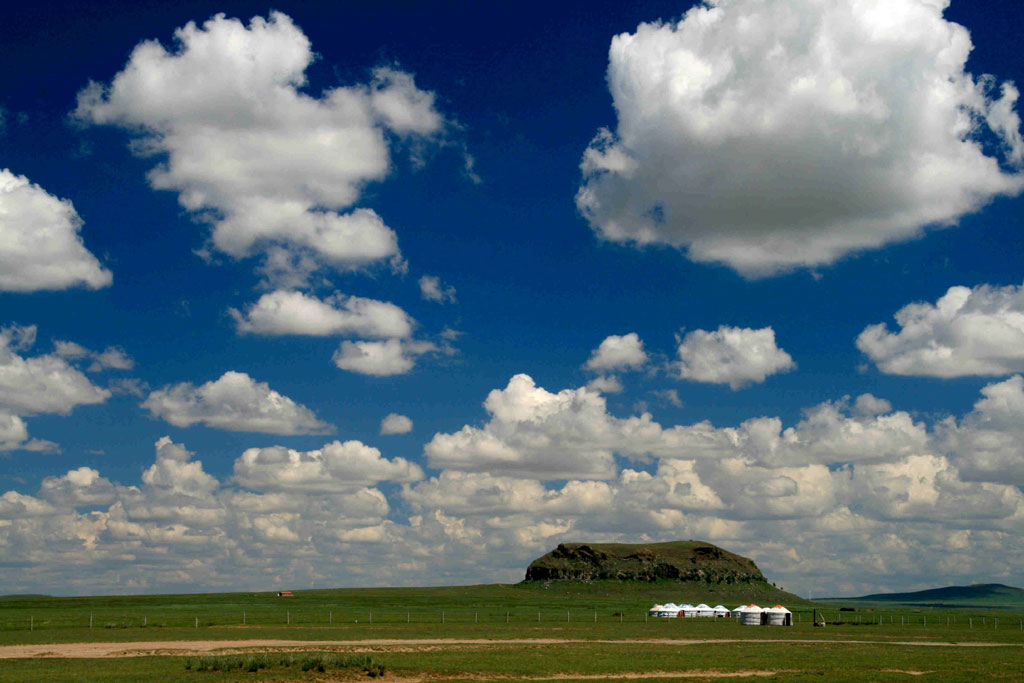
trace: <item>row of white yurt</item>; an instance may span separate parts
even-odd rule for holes
[[[687,604],[679,605],[670,602],[663,604],[655,604],[649,611],[649,616],[662,618],[733,617],[737,619],[744,625],[792,625],[792,613],[781,605],[763,609],[755,605],[742,605],[730,610],[722,605],[718,605],[712,608],[703,603],[696,605]]]

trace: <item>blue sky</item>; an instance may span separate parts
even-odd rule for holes
[[[1024,354],[1021,223],[1024,155],[1015,85],[1024,70],[1016,43],[1024,17],[1012,7],[904,0],[871,4],[735,0],[704,5],[603,3],[585,8],[517,3],[315,3],[33,4],[8,10],[0,32],[0,559],[0,592],[79,593],[516,581],[532,558],[565,541],[705,539],[754,558],[770,578],[799,594],[838,594],[987,581],[1022,585]]]

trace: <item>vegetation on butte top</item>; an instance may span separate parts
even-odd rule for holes
[[[690,540],[658,543],[625,544],[621,543],[571,543],[563,544],[529,564],[523,585],[540,584],[547,586],[557,583],[560,587],[575,584],[599,584],[609,589],[626,584],[646,584],[680,598],[718,594],[719,599],[759,600],[763,602],[805,602],[796,596],[777,589],[770,584],[752,560],[706,542]]]
[[[663,579],[716,583],[766,582],[765,578],[752,560],[724,550],[709,543],[693,540],[642,544],[607,543],[603,544],[570,543],[558,545],[556,549],[533,561],[526,571],[526,581],[551,581],[555,580],[590,581],[605,579],[652,581]]]

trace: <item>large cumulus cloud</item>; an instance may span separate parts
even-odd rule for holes
[[[762,276],[794,268],[828,264],[850,252],[912,238],[928,226],[952,224],[998,195],[1019,193],[1023,182],[1018,169],[1024,153],[1015,106],[1019,92],[1012,83],[972,75],[963,70],[972,46],[967,30],[942,18],[946,2],[939,0],[893,0],[884,3],[801,1],[711,0],[688,11],[679,22],[646,24],[612,39],[607,76],[618,119],[615,130],[601,130],[584,154],[577,205],[599,236],[612,241],[680,246],[695,261],[724,263],[748,276]],[[988,155],[982,137],[992,138],[1001,158]]]
[[[677,350],[680,360],[673,365],[681,378],[702,382],[728,384],[734,391],[748,384],[764,382],[769,375],[792,370],[796,365],[789,354],[777,346],[774,331],[771,327],[756,329],[723,326],[714,331],[696,330],[689,332],[680,342]]]
[[[95,289],[110,286],[113,275],[85,248],[80,232],[83,222],[69,200],[56,197],[23,176],[16,175],[7,169],[0,169],[0,290],[19,292],[66,289],[81,286]]]
[[[950,377],[973,375],[1004,375],[1024,370],[1024,286],[996,287],[982,284],[972,288],[953,286],[933,304],[925,302],[908,304],[894,314],[899,329],[892,333],[884,323],[867,326],[857,339],[857,346],[886,374]]]
[[[11,325],[0,329],[0,452],[14,450],[47,451],[57,450],[57,445],[49,441],[29,438],[26,424],[22,417],[43,414],[69,415],[77,406],[101,404],[111,397],[111,392],[94,384],[82,371],[70,362],[66,350],[68,342],[57,342],[55,353],[31,356],[22,355],[36,343],[37,326]],[[124,359],[123,353],[113,350],[114,355]]]
[[[270,388],[267,383],[258,382],[245,373],[229,371],[217,379],[198,386],[187,382],[169,386],[151,392],[141,405],[155,417],[159,417],[176,426],[187,427],[197,423],[220,429],[284,435],[307,434],[324,434],[334,432],[334,427],[318,419],[312,410]]]
[[[273,11],[268,18],[254,17],[248,26],[219,14],[200,26],[190,22],[175,32],[175,48],[170,51],[155,40],[140,43],[132,52],[126,66],[109,84],[92,83],[79,94],[76,117],[90,123],[122,126],[138,134],[133,150],[165,159],[148,174],[153,188],[178,191],[181,206],[214,227],[211,238],[214,248],[238,258],[261,253],[265,255],[264,273],[292,284],[304,282],[309,272],[321,265],[346,270],[400,257],[396,235],[373,209],[354,207],[367,183],[384,179],[391,169],[389,137],[426,141],[441,134],[446,123],[434,106],[434,95],[417,87],[409,74],[387,66],[376,69],[368,83],[330,89],[316,96],[305,93],[305,71],[315,57],[308,39],[287,15]]]

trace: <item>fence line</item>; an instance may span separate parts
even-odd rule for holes
[[[377,610],[339,609],[325,605],[321,609],[297,610],[293,619],[291,610],[269,605],[254,610],[251,605],[233,613],[215,607],[193,610],[174,608],[127,612],[122,609],[98,610],[68,614],[47,614],[47,610],[6,610],[0,611],[0,631],[100,628],[110,629],[199,627],[210,628],[239,625],[253,627],[353,626],[361,621],[367,624],[439,624],[454,627],[500,624],[521,625],[525,622],[548,623],[564,620],[575,628],[587,628],[586,623],[607,626],[614,623],[626,625],[667,623],[696,624],[716,622],[736,622],[734,618],[703,618],[651,619],[646,610],[624,612],[619,610],[604,612],[590,608],[563,611],[521,609],[516,611],[496,608],[485,610]],[[802,626],[802,613],[808,613],[808,626],[814,623],[814,612],[820,613],[828,624],[847,627],[875,627],[974,630],[973,615],[947,614],[945,620],[933,618],[930,625],[926,614],[826,612],[822,610],[795,610],[792,624]],[[993,630],[1011,628],[1014,617],[1018,622],[1018,630],[1024,632],[1024,618],[1012,614],[1003,616],[1003,625],[995,615],[990,622],[987,615],[979,615],[979,628]],[[339,620],[334,619],[334,612],[339,612]],[[417,620],[410,618],[415,611]]]

